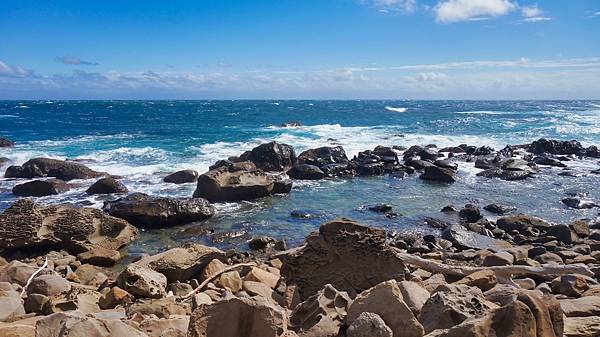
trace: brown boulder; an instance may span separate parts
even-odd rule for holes
[[[77,179],[87,179],[99,177],[103,174],[90,169],[84,165],[79,163],[47,158],[35,158],[26,162],[21,166],[12,166],[7,169],[5,175],[6,178],[24,178],[53,177],[66,181]]]
[[[14,195],[22,197],[40,197],[60,194],[66,192],[70,189],[70,186],[62,180],[58,179],[50,179],[46,180],[36,180],[17,185],[13,187],[12,192]]]
[[[163,179],[164,182],[177,184],[192,183],[197,181],[199,175],[197,171],[191,170],[181,170],[183,171],[178,171],[168,175]]]
[[[98,319],[85,316],[78,312],[56,313],[45,317],[37,321],[36,326],[36,337],[114,337],[118,336],[137,337],[147,337],[144,333],[119,320],[112,320]]]
[[[132,264],[127,267],[119,276],[117,280],[119,287],[132,294],[139,297],[158,298],[164,296],[167,283],[167,278],[162,274],[148,268]]]
[[[128,191],[125,185],[113,177],[105,177],[97,181],[89,187],[86,191],[87,195],[108,194],[127,193]]]
[[[328,284],[318,292],[297,306],[294,310],[290,318],[290,329],[295,331],[300,337],[334,337],[339,335],[339,331],[345,320],[347,307],[350,301],[351,301],[347,293],[338,291],[332,286]]]

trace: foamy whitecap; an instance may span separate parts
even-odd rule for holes
[[[396,107],[386,106],[385,109],[389,111],[403,113],[407,111],[408,109],[405,107]]]

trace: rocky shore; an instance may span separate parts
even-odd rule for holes
[[[525,337],[600,336],[600,219],[583,219],[567,223],[554,223],[495,203],[484,206],[485,211],[498,216],[488,217],[476,204],[443,207],[439,214],[418,225],[436,227],[442,235],[418,235],[384,230],[345,219],[328,222],[306,237],[303,245],[288,249],[284,238],[253,237],[246,250],[224,251],[192,242],[154,255],[127,257],[124,248],[139,237],[140,229],[169,227],[206,220],[217,213],[212,203],[255,199],[290,192],[294,181],[389,174],[399,178],[415,174],[425,181],[449,185],[459,179],[458,168],[473,162],[481,177],[503,180],[537,179],[542,165],[556,167],[555,174],[569,176],[571,161],[600,159],[600,151],[595,146],[585,147],[575,141],[558,141],[541,139],[528,144],[497,149],[464,145],[440,149],[433,145],[404,148],[379,146],[349,159],[341,146],[310,149],[297,155],[291,146],[273,142],[216,163],[203,175],[188,169],[165,176],[164,183],[197,184],[193,197],[182,199],[150,196],[129,191],[116,176],[92,170],[81,163],[39,157],[6,169],[5,177],[26,180],[13,188],[14,195],[33,197],[62,193],[69,188],[72,180],[93,180],[86,193],[113,196],[101,209],[59,205],[43,205],[30,198],[19,199],[0,216],[0,336],[73,337],[77,336],[218,337],[321,336],[380,337],[521,336]],[[598,203],[575,194],[561,201],[570,209],[596,208]],[[373,205],[369,209],[394,217],[394,210],[386,205]],[[600,173],[596,167],[587,174]]]

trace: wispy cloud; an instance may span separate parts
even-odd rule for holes
[[[70,55],[65,55],[56,58],[56,61],[62,63],[66,65],[72,65],[91,66],[95,66],[99,64],[98,62],[87,61]]]
[[[28,70],[25,69],[18,66],[12,66],[0,60],[0,76],[11,77],[24,77],[28,76],[32,74],[32,71]]]
[[[369,4],[376,8],[382,12],[399,12],[409,14],[415,12],[417,8],[416,0],[358,0],[363,3]]]
[[[507,0],[445,0],[439,2],[433,9],[435,13],[437,22],[442,23],[453,23],[463,21],[470,21],[477,19],[503,16],[518,8],[518,3]]]
[[[537,4],[530,6],[525,6],[521,7],[521,12],[523,19],[524,22],[540,22],[547,21],[551,20],[551,18],[544,15],[544,14],[543,10],[539,8]]]

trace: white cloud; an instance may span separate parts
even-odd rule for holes
[[[66,65],[70,65],[89,66],[94,66],[99,64],[96,62],[88,61],[80,59],[80,58],[69,55],[63,55],[65,56],[58,57],[57,56],[56,61],[62,63]]]
[[[23,68],[16,66],[11,66],[0,60],[0,76],[13,77],[24,77],[30,75],[32,72]]]
[[[436,15],[436,21],[440,23],[450,23],[490,17],[496,17],[505,15],[518,8],[517,4],[509,0],[445,0],[440,2],[433,8]]]
[[[544,14],[543,10],[539,8],[537,4],[534,5],[521,7],[521,13],[523,17],[523,21],[526,22],[539,22],[551,20],[552,19],[544,15]]]
[[[361,1],[372,5],[378,9],[381,12],[387,13],[388,12],[401,12],[409,14],[415,12],[417,8],[416,0],[363,0]]]

